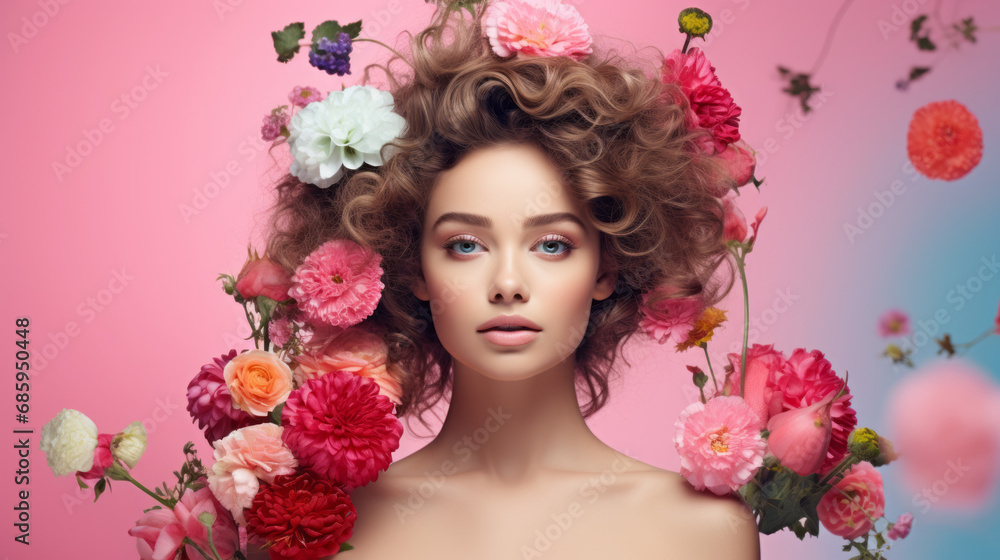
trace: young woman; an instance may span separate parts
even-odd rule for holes
[[[724,250],[722,210],[717,196],[734,183],[721,164],[692,149],[707,133],[685,128],[685,105],[677,102],[679,89],[661,84],[657,67],[596,50],[585,56],[501,56],[491,46],[481,4],[473,14],[441,6],[431,26],[412,37],[409,64],[386,64],[396,112],[407,121],[403,135],[384,150],[384,166],[352,173],[330,188],[319,188],[289,176],[281,185],[267,254],[292,270],[317,246],[332,238],[349,238],[381,254],[385,288],[372,320],[385,328],[392,369],[404,389],[399,414],[419,418],[443,396],[450,405],[437,437],[422,449],[393,463],[377,480],[350,493],[359,516],[345,558],[359,560],[397,557],[438,559],[759,558],[758,531],[752,515],[737,498],[697,492],[678,474],[633,459],[601,442],[584,421],[608,402],[608,376],[615,374],[623,346],[639,329],[641,297],[656,290],[656,297],[700,296],[707,306],[727,295],[735,280]]]

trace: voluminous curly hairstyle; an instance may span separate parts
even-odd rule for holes
[[[719,163],[692,148],[704,132],[685,129],[686,106],[676,104],[675,86],[662,84],[656,65],[649,76],[639,64],[611,51],[596,50],[581,62],[564,57],[500,57],[492,51],[481,27],[483,5],[471,15],[440,4],[429,27],[408,38],[410,50],[403,73],[391,69],[404,54],[365,69],[365,83],[373,66],[386,72],[397,111],[408,123],[402,137],[392,144],[393,155],[379,168],[363,167],[332,187],[320,190],[289,175],[278,185],[267,254],[293,271],[314,248],[332,238],[348,238],[382,255],[384,291],[376,312],[367,320],[380,326],[389,344],[389,361],[404,390],[398,415],[415,413],[419,419],[452,387],[452,359],[435,336],[428,303],[412,294],[413,279],[421,277],[420,244],[428,198],[438,176],[476,148],[506,143],[530,143],[541,148],[563,175],[565,187],[587,212],[589,220],[601,234],[602,263],[619,274],[614,293],[607,299],[593,302],[588,330],[575,353],[578,384],[590,397],[581,411],[587,418],[608,401],[608,379],[625,343],[639,329],[641,296],[660,286],[674,289],[669,296],[657,293],[650,303],[665,297],[698,296],[707,307],[718,302],[730,292],[736,276],[723,241],[723,215],[720,201],[713,194],[734,186]]]

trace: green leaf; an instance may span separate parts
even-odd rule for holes
[[[886,541],[881,532],[875,534],[876,543],[878,548],[881,548],[885,546]]]
[[[917,45],[920,50],[932,51],[936,50],[936,45],[926,36],[917,39]]]
[[[271,411],[270,416],[273,422],[281,426],[281,416],[285,403],[282,403],[278,405]]]
[[[256,303],[257,309],[261,316],[260,324],[262,332],[266,328],[273,314],[274,309],[277,307],[278,303],[277,301],[262,295],[256,297]]]
[[[76,477],[78,484],[81,489],[87,489],[90,487],[85,483],[84,483],[82,479],[78,474]]]
[[[348,33],[351,38],[354,39],[358,37],[361,31],[362,27],[362,20],[359,20],[343,26],[342,31]]]
[[[312,38],[311,40],[314,48],[317,48],[320,39],[324,37],[331,41],[336,42],[338,39],[340,31],[347,32],[334,20],[328,20],[316,26],[312,32]]]
[[[928,17],[925,13],[911,20],[911,33],[910,40],[913,41],[917,40],[920,31],[924,23]]]
[[[107,478],[101,478],[95,485],[94,489],[95,491],[95,503],[99,497],[105,490],[107,486]]]
[[[848,544],[844,545],[843,549],[841,549],[845,552],[849,552],[852,547],[852,545],[849,541]]]
[[[354,547],[348,543],[346,542],[345,542],[341,544],[339,551],[342,551],[354,549]]]
[[[281,31],[276,31],[271,33],[275,50],[277,53],[279,62],[285,63],[292,59],[299,51],[300,47],[298,42],[305,37],[304,23],[300,22],[290,24]]]

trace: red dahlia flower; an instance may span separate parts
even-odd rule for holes
[[[979,164],[983,153],[983,134],[976,118],[966,107],[954,100],[929,103],[916,111],[911,121],[907,137],[907,150],[909,158],[915,168],[922,174],[933,179],[954,180],[962,177]]]

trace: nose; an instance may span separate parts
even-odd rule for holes
[[[527,285],[521,272],[515,255],[508,252],[500,258],[493,276],[493,282],[489,292],[491,301],[497,303],[519,301],[527,301],[529,296]]]

